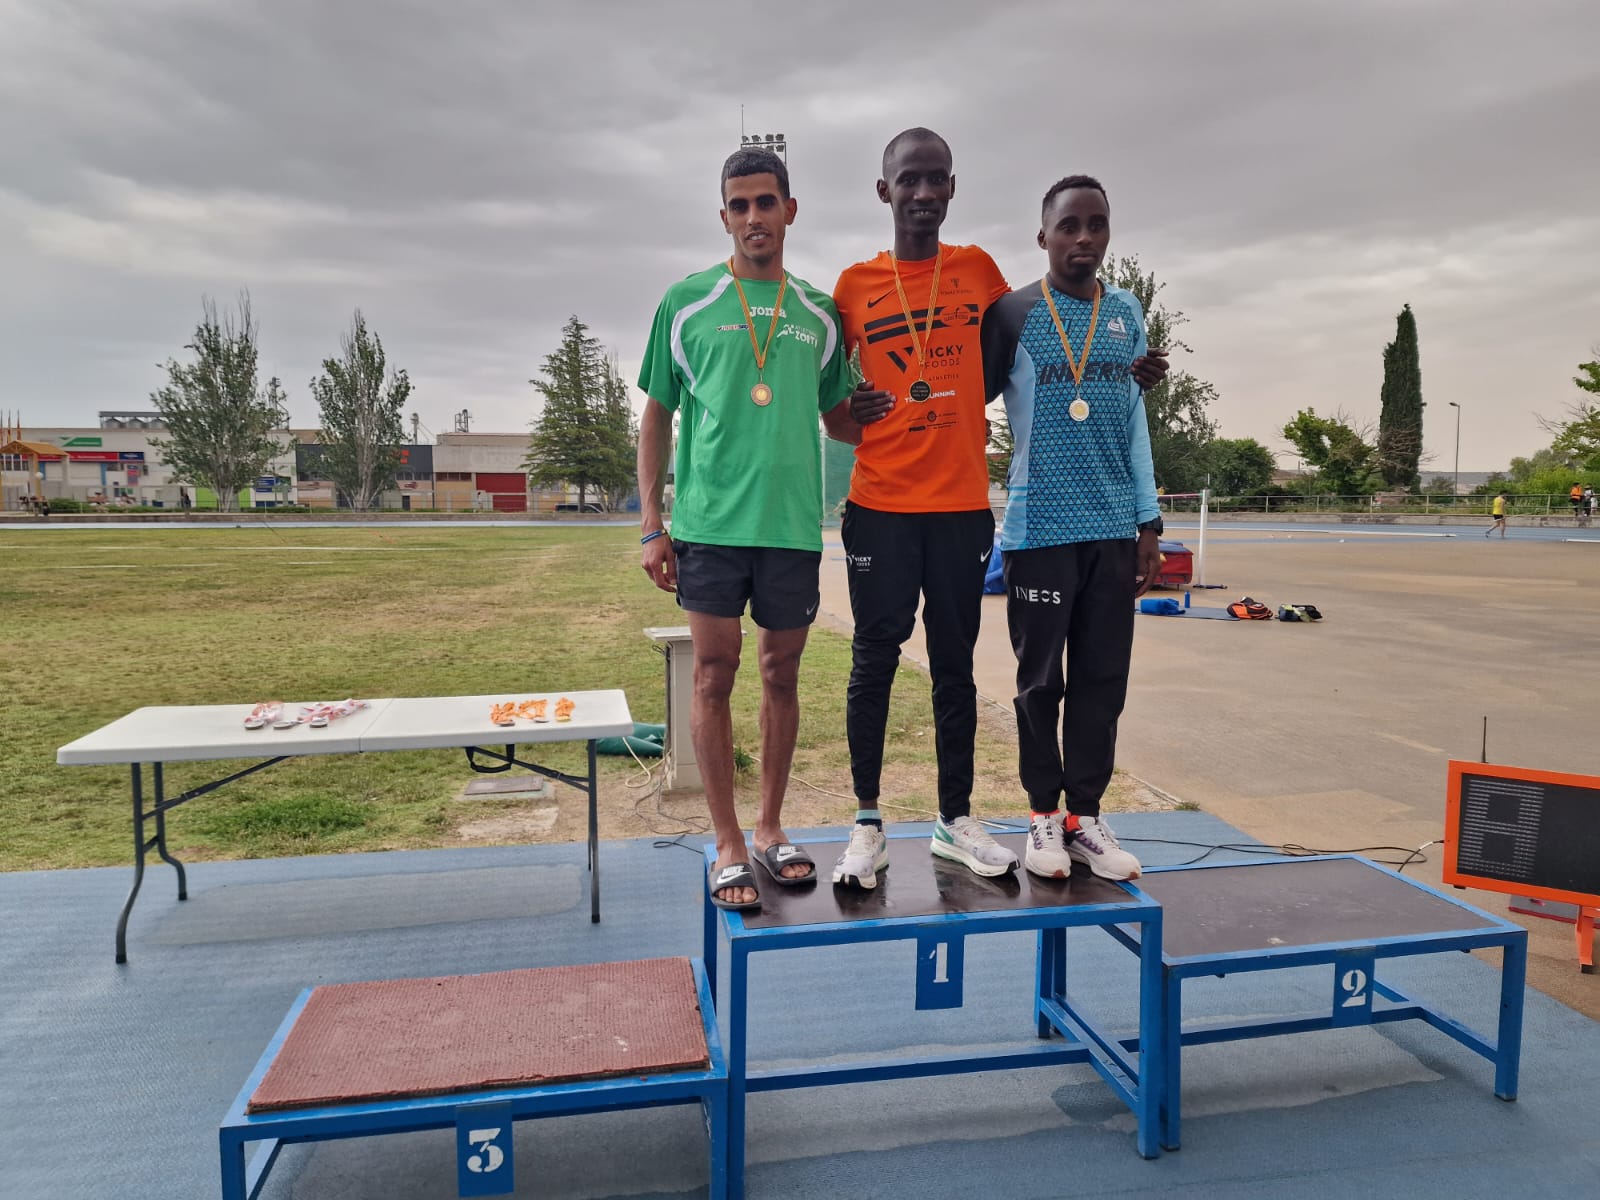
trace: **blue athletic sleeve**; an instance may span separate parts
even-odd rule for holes
[[[1129,440],[1130,462],[1135,490],[1136,521],[1140,523],[1154,519],[1160,512],[1158,504],[1148,423],[1142,390],[1130,373],[1128,384],[1130,391]],[[1147,353],[1144,313],[1140,311],[1138,318],[1138,332],[1132,356],[1134,360]]]

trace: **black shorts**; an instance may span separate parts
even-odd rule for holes
[[[759,628],[778,631],[808,627],[814,621],[819,603],[820,552],[776,548],[727,546],[673,540],[673,548],[677,563],[677,600],[683,610],[721,617],[737,618],[743,615],[748,602],[752,619]]]

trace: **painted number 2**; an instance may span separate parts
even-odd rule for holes
[[[494,1142],[501,1132],[500,1128],[471,1130],[467,1133],[468,1141],[474,1148],[486,1152],[470,1156],[466,1164],[468,1170],[476,1174],[483,1174],[493,1172],[500,1168],[504,1161],[504,1151]]]
[[[1340,980],[1341,990],[1344,996],[1340,1006],[1348,1008],[1363,1007],[1368,1003],[1367,993],[1368,975],[1364,970],[1353,968],[1344,972]]]

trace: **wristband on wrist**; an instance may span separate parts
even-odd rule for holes
[[[659,529],[641,537],[641,545],[647,544],[659,538],[665,536],[665,531]]]

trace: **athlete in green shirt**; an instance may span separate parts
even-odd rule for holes
[[[695,659],[691,733],[716,834],[717,860],[707,880],[714,904],[742,909],[759,905],[759,894],[735,807],[730,696],[741,655],[741,619],[747,603],[758,631],[761,682],[761,807],[751,836],[757,858],[775,884],[813,884],[816,866],[785,834],[779,820],[798,728],[798,663],[819,602],[821,475],[818,413],[831,436],[855,443],[861,434],[845,403],[855,380],[845,361],[837,313],[830,298],[782,269],[783,241],[797,211],[784,162],[768,150],[744,149],[729,158],[722,169],[722,221],[732,240],[732,258],[671,286],[657,311],[638,385],[650,397],[642,417],[638,453],[644,571],[659,588],[675,592],[688,617]],[[674,413],[679,414],[671,537],[666,536],[662,498]]]

